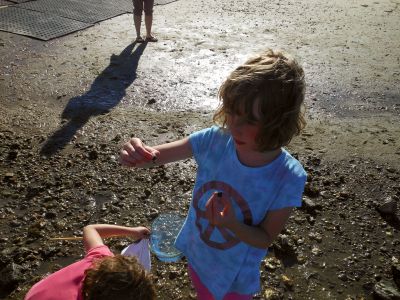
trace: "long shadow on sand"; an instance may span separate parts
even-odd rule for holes
[[[91,117],[109,112],[112,109],[119,103],[126,94],[126,88],[131,85],[136,78],[136,72],[139,60],[146,47],[146,43],[141,44],[132,52],[135,47],[135,42],[128,46],[118,55],[112,55],[110,59],[110,63],[94,81],[89,90],[85,94],[70,99],[63,112],[61,118],[68,121],[48,138],[43,145],[40,152],[42,155],[51,156],[64,148],[71,140],[77,131],[83,127],[88,122]]]

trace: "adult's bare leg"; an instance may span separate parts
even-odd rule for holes
[[[150,37],[151,36],[151,32],[152,26],[153,16],[151,15],[145,15],[145,21],[146,33],[146,37]]]
[[[147,41],[156,42],[157,40],[151,33],[153,17],[152,15],[145,15],[145,19],[146,35],[146,39]]]
[[[142,19],[141,15],[134,15],[134,23],[137,36],[137,40],[138,39],[142,36],[140,36],[141,23],[141,19]]]

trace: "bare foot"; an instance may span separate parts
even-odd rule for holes
[[[146,36],[145,41],[148,42],[156,42],[159,40],[157,38],[151,35],[150,36]]]

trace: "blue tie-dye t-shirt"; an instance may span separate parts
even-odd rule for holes
[[[285,150],[273,161],[263,167],[247,167],[238,160],[233,140],[230,134],[218,127],[215,126],[190,134],[189,140],[191,144],[194,157],[198,166],[196,182],[193,192],[193,196],[187,217],[175,244],[185,255],[189,263],[201,279],[202,283],[207,287],[217,300],[222,299],[227,292],[234,292],[242,294],[254,294],[260,290],[260,263],[267,253],[266,249],[255,248],[239,240],[228,230],[222,227],[215,227],[210,224],[205,217],[205,203],[215,191],[220,191],[229,196],[238,219],[247,224],[256,226],[261,223],[268,211],[278,210],[287,207],[296,207],[301,206],[301,200],[306,180],[306,174],[301,164]]]

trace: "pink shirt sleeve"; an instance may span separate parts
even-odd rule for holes
[[[102,245],[100,246],[94,247],[89,250],[86,254],[84,259],[93,259],[98,257],[100,258],[104,256],[114,256],[114,255],[106,245]]]
[[[84,277],[85,270],[91,267],[93,262],[97,259],[109,256],[113,256],[113,254],[107,246],[102,245],[90,249],[83,259],[64,268],[48,276],[34,285],[25,297],[25,300],[77,300],[81,299],[81,288]]]

